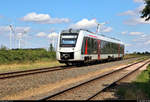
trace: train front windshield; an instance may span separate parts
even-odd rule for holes
[[[60,40],[60,47],[75,47],[76,45],[78,34],[76,33],[63,33],[62,35],[61,33]]]

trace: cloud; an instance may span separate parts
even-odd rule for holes
[[[150,40],[149,40],[144,43],[146,45],[150,44]]]
[[[124,16],[129,15],[133,16],[136,15],[136,12],[132,10],[127,10],[129,11],[126,11],[122,13],[119,14],[119,16]]]
[[[35,35],[38,37],[46,37],[47,35],[47,34],[43,32],[40,32]]]
[[[35,35],[38,37],[46,37],[50,39],[53,38],[58,38],[58,33],[54,32],[50,33],[40,32]]]
[[[77,22],[77,23],[70,25],[70,28],[79,29],[90,29],[95,28],[95,30],[97,26],[97,22],[96,19],[92,19],[90,20],[86,19],[82,19],[82,20]],[[100,31],[101,32],[108,32],[112,31],[112,27],[107,27],[103,25],[102,24]]]
[[[143,0],[132,0],[136,3],[143,3],[145,1]]]
[[[127,25],[131,25],[134,26],[140,24],[150,24],[150,21],[145,21],[145,18],[140,18],[141,14],[139,13],[144,9],[145,5],[145,4],[142,3],[142,4],[133,10],[129,10],[119,14],[119,16],[132,16],[130,18],[126,19],[123,23]],[[142,0],[135,0],[135,2],[140,2],[144,0]]]
[[[144,33],[140,32],[131,32],[128,34],[133,35],[142,35]]]
[[[139,16],[140,12],[144,9],[145,5],[146,4],[142,4],[140,5],[136,8],[132,10],[128,10],[122,13],[118,14],[118,16],[129,16],[127,15],[132,16]]]
[[[103,28],[101,32],[111,32],[113,30],[112,27],[104,27],[104,30]]]
[[[127,35],[128,31],[123,31],[125,32],[121,32],[121,34],[125,35],[126,33]]]
[[[142,33],[139,32],[140,37],[138,37],[132,40],[135,42],[141,44],[145,44],[146,45],[150,44],[150,35],[149,34],[145,34],[141,32]]]
[[[58,33],[54,32],[49,34],[48,33],[48,38],[51,38],[49,39],[54,38],[58,38]]]
[[[77,22],[76,24],[72,24],[70,27],[70,28],[81,29],[86,29],[93,28],[97,26],[97,23],[95,19],[90,20],[86,19],[82,19],[82,20]]]
[[[123,23],[127,25],[131,25],[144,24],[150,24],[150,21],[145,21],[145,19],[143,18],[131,18],[126,20],[123,22]]]
[[[52,17],[48,14],[38,14],[34,12],[30,13],[27,14],[27,15],[20,19],[23,21],[28,22],[33,22],[43,24],[52,24],[63,23],[67,23],[71,21],[67,18],[50,18]]]

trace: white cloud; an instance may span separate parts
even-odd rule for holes
[[[141,5],[133,10],[129,10],[119,14],[119,16],[126,16],[130,15],[131,17],[123,22],[123,23],[127,25],[131,25],[144,24],[150,24],[150,21],[145,21],[145,18],[140,18],[141,14],[139,13],[144,9],[145,5],[143,2]],[[144,0],[142,0],[135,0],[135,2],[140,2]]]
[[[124,35],[128,33],[129,32],[125,31],[120,33]]]
[[[143,18],[131,18],[129,19],[124,21],[124,24],[131,25],[144,24],[150,24],[150,21],[145,21],[145,19]]]
[[[76,23],[77,24],[73,24],[69,27],[71,28],[80,29],[84,29],[93,28],[97,26],[97,23],[95,19],[90,20],[86,19],[82,19],[82,20]]]
[[[128,34],[133,35],[140,35],[144,33],[140,32],[131,32]]]
[[[34,12],[28,14],[27,15],[20,19],[23,21],[30,22],[34,22],[44,24],[50,24],[63,23],[68,23],[70,20],[67,18],[50,18],[52,17],[48,14],[38,14]]]
[[[50,39],[57,38],[58,37],[58,33],[54,32],[50,33],[40,32],[35,35],[38,37],[46,37]]]
[[[145,1],[143,0],[132,0],[136,3],[143,3]]]
[[[119,14],[119,16],[128,16],[129,15],[134,17],[135,16],[139,16],[140,12],[144,9],[145,5],[146,4],[142,4],[140,5],[136,8],[133,10],[129,10]]]
[[[57,38],[58,36],[59,35],[55,32],[48,34],[48,38]]]
[[[119,16],[131,15],[132,16],[136,15],[136,12],[132,10],[127,10],[129,11],[126,11],[122,13],[119,14]]]
[[[149,40],[144,43],[146,45],[150,44],[150,40]]]
[[[92,19],[90,20],[86,19],[82,19],[82,20],[77,22],[77,23],[71,25],[70,28],[79,29],[88,29],[95,28],[95,30],[97,26],[97,22],[96,19]],[[106,27],[103,25],[102,24],[100,31],[101,32],[108,32],[112,31],[112,27]]]
[[[47,35],[47,34],[43,32],[40,32],[35,35],[38,37],[46,37]]]
[[[133,41],[142,45],[142,44],[149,45],[150,43],[150,35],[148,34],[146,34],[142,33],[144,34],[140,35],[141,36],[134,39],[133,40]]]
[[[103,28],[101,32],[111,32],[113,30],[112,27],[104,27],[104,30]]]

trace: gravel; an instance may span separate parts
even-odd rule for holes
[[[140,64],[135,65],[123,70],[123,71],[115,73],[112,74],[102,78],[92,81],[87,84],[83,84],[82,86],[74,88],[75,89],[70,90],[65,92],[50,99],[51,100],[87,100],[89,97],[98,92],[104,88],[120,78],[121,77],[125,75],[136,68],[143,64],[139,63]]]
[[[123,100],[121,99],[125,100],[121,97],[123,96],[118,96],[117,93],[117,89],[118,91],[119,87],[129,87],[130,89],[130,85],[132,81],[136,80],[136,78],[142,71],[146,69],[148,64],[147,64],[141,68],[137,71],[133,73],[127,77],[118,82],[114,87],[111,87],[106,90],[103,92],[99,94],[91,100],[113,100],[120,99]]]
[[[122,64],[127,64],[132,61],[134,61],[139,58],[135,58],[126,60],[120,61],[118,61],[106,63],[104,63],[96,65],[80,67],[75,68],[71,69],[67,68],[69,69],[62,70],[51,72],[43,73],[32,75],[20,77],[11,79],[1,80],[0,81],[0,99],[4,97],[9,95],[13,95],[19,93],[33,88],[37,88],[41,86],[42,85],[48,84],[50,83],[54,83],[58,82],[62,80],[76,77],[80,75],[84,75],[90,72],[94,72],[94,71],[111,67],[115,66],[124,65]]]

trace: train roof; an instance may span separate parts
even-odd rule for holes
[[[91,34],[99,38],[110,42],[119,43],[124,45],[124,43],[118,39],[111,37],[106,36],[102,34],[92,32],[88,30],[84,29],[67,29],[69,30],[64,30],[60,33],[71,33],[69,32],[74,33],[79,33],[81,30],[89,33],[90,34]]]

